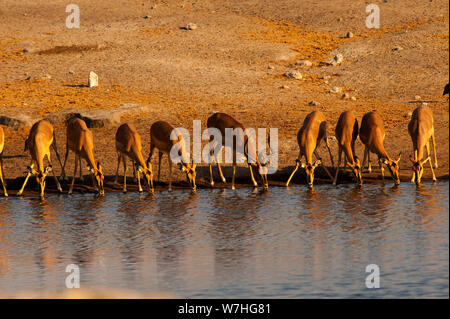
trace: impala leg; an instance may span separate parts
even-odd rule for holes
[[[78,164],[78,157],[79,157],[76,153],[75,155],[75,164],[73,176],[71,184],[69,190],[68,194],[72,194],[75,178]]]
[[[296,161],[296,165],[287,182],[286,181],[286,186],[287,188],[292,178],[298,169],[300,164],[301,156],[302,156],[300,151],[298,157],[298,159]]]
[[[381,172],[383,184],[384,182],[384,169],[382,160],[380,157],[379,162],[379,164]]]
[[[213,175],[212,170],[212,163],[210,163],[209,166],[210,180],[210,184],[212,188],[214,185]]]
[[[433,147],[434,160],[435,164],[434,163],[434,168],[438,168],[437,157],[435,145],[435,138],[434,133],[431,135]],[[430,162],[431,164],[431,161]]]
[[[22,186],[22,187],[17,194],[17,196],[21,196],[26,185],[28,181],[28,180],[32,173],[31,173],[34,166],[34,163],[31,163],[30,166],[31,169],[29,171],[26,177]]]
[[[137,176],[138,182],[139,192],[143,192],[143,190],[141,186],[140,179],[140,173],[138,169],[137,171]],[[133,166],[134,168],[134,165]]]
[[[8,195],[4,181],[3,174],[3,159],[0,155],[0,181],[1,181],[4,193],[4,196],[7,197],[8,197]]]
[[[82,174],[82,166],[81,155],[79,158],[79,177],[81,182],[84,182],[84,178]]]
[[[54,170],[52,168],[52,173],[54,177],[57,187],[58,191],[61,192],[62,192],[62,189],[60,184],[57,178]],[[48,161],[50,166],[53,167],[50,157],[50,152],[47,156]]]
[[[433,179],[434,183],[436,181],[436,177],[433,169],[433,164],[432,166],[431,160],[429,160],[430,164],[430,166],[432,174]],[[426,146],[428,157],[430,157],[430,149],[429,140],[426,145]]]
[[[339,145],[338,158],[338,162],[336,170],[335,177],[333,183],[333,185],[336,185],[338,176],[339,168],[341,163],[342,149]]]
[[[254,186],[257,187],[258,185],[254,177],[253,171],[252,170],[252,166],[249,164],[248,164],[250,172],[250,175]],[[265,181],[264,182],[264,177],[262,177],[263,181],[263,185]]]
[[[317,152],[315,149],[314,154],[316,158],[316,159],[320,160],[321,165],[327,174],[330,178],[333,183],[334,179],[330,172],[329,171],[323,163],[322,159],[318,156]]]
[[[237,163],[233,162],[233,168],[232,183],[232,190],[235,190],[235,176],[236,168],[236,164]]]
[[[172,191],[172,163],[170,157],[170,155],[168,155],[169,172],[169,191]]]
[[[125,155],[122,160],[123,164],[124,173],[123,184],[123,192],[125,193],[127,192],[126,185],[127,180],[126,179],[127,167]]]
[[[121,160],[121,155],[122,154],[118,153],[118,157],[117,166],[114,182],[114,184],[117,184],[118,182],[118,178],[119,168]]]

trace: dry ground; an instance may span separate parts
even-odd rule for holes
[[[27,114],[37,119],[66,108],[89,109],[112,109],[128,101],[149,106],[149,112],[124,118],[134,123],[143,137],[144,153],[148,153],[149,127],[155,120],[165,120],[190,129],[194,119],[201,120],[204,126],[209,115],[215,110],[232,114],[248,127],[275,127],[279,129],[280,169],[293,164],[297,155],[296,134],[306,114],[317,109],[323,111],[329,120],[329,135],[333,135],[334,127],[341,111],[353,110],[360,120],[364,113],[376,108],[386,123],[386,150],[393,156],[402,150],[404,155],[401,163],[403,180],[410,175],[409,155],[413,149],[407,131],[408,117],[403,117],[420,104],[415,95],[428,102],[434,113],[439,167],[436,175],[448,179],[449,118],[447,97],[442,97],[443,86],[448,82],[449,37],[448,0],[424,1],[420,0],[378,1],[343,0],[329,1],[297,0],[265,1],[261,0],[199,1],[147,1],[139,0],[95,1],[77,0],[81,14],[81,29],[68,29],[65,25],[67,1],[4,0],[0,9],[0,114]],[[114,127],[94,129],[97,156],[105,165],[106,175],[115,173]],[[21,155],[28,129],[5,129],[6,141],[4,156]],[[9,179],[22,176],[29,157],[5,159],[5,174]],[[381,12],[381,29],[367,29],[365,6],[370,3],[379,4]],[[319,62],[339,52],[344,55],[344,63],[338,66],[319,66]],[[83,86],[91,69],[99,75],[101,86],[91,89]],[[57,141],[62,155],[65,147],[65,131],[62,123],[56,123]],[[281,75],[292,68],[300,68],[305,80],[287,79]],[[327,91],[336,85],[357,99],[353,101]],[[299,59],[309,59],[314,63],[310,69],[294,66]],[[191,31],[180,29],[191,21],[199,27]],[[356,35],[348,40],[344,37],[349,30]],[[362,157],[362,147],[358,141],[357,152]],[[319,102],[320,106],[309,106],[311,100]],[[337,153],[336,143],[332,142],[333,153]],[[72,172],[72,155],[68,171]],[[329,160],[323,148],[324,159]]]

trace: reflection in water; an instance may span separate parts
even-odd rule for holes
[[[151,194],[115,193],[100,198],[82,194],[69,197],[49,196],[44,201],[34,198],[0,198],[0,292],[12,292],[33,289],[64,289],[66,265],[74,263],[80,266],[82,287],[124,288],[142,291],[155,291],[191,297],[448,297],[448,220],[449,182],[420,185],[404,183],[397,187],[386,184],[365,184],[360,188],[350,185],[316,185],[313,190],[302,187],[275,188],[265,191],[243,188],[233,191],[226,189],[201,189],[195,192],[181,190]],[[381,268],[383,289],[375,291],[364,288],[365,266],[374,262]]]

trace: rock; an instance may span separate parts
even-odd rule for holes
[[[17,114],[13,116],[9,115],[0,115],[0,125],[4,125],[9,127],[14,130],[17,130],[18,128],[22,128],[31,127],[34,123],[36,121],[27,115],[23,114]]]
[[[354,96],[353,95],[350,99],[353,101],[356,101],[358,99]]]
[[[320,105],[320,103],[316,101],[312,100],[314,101],[310,101],[308,104],[311,106],[316,106]]]
[[[343,21],[343,18],[340,17],[336,20],[339,22]]]
[[[391,50],[396,51],[400,51],[404,49],[400,46],[396,46]]]
[[[417,95],[413,98],[415,98],[415,100],[421,100],[421,96]]]
[[[327,80],[331,78],[331,76],[327,75],[326,75],[322,77],[324,78],[322,79]]]
[[[98,85],[98,75],[92,71],[91,71],[89,75],[89,79],[88,84],[89,87],[97,87]]]
[[[275,67],[271,65],[268,65],[268,69],[275,69]]]
[[[422,105],[423,106],[427,106],[429,104],[426,102],[422,102],[421,106]]]
[[[309,67],[312,66],[312,62],[308,60],[299,60],[301,61],[297,61],[296,64],[296,65],[301,66]]]
[[[147,15],[146,15],[142,18],[147,19],[150,17]]]
[[[348,93],[344,93],[342,96],[342,99],[349,99],[350,97]]]
[[[282,85],[281,88],[284,89],[290,89],[290,87],[286,85]]]
[[[347,32],[346,37],[347,38],[353,38],[354,36],[355,35],[351,32]]]
[[[405,118],[410,117],[412,116],[412,112],[409,112],[404,115]]]
[[[342,63],[344,59],[342,54],[339,53],[332,58],[332,59],[325,61],[320,62],[320,65],[330,65],[334,66],[338,65]]]
[[[74,71],[73,70],[69,70],[68,73],[72,75],[74,74]]]
[[[324,83],[327,84],[330,82],[328,80],[324,80]]]
[[[189,23],[186,25],[187,26],[183,28],[186,30],[193,30],[197,29],[197,25],[194,23]]]
[[[303,77],[301,73],[297,70],[292,70],[290,71],[289,71],[283,74],[285,77],[297,79],[302,79]]]
[[[331,88],[329,92],[332,93],[338,93],[342,92],[342,88],[340,87],[335,87]]]

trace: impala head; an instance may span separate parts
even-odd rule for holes
[[[192,164],[192,166],[188,163],[181,162],[179,165],[180,170],[181,170],[186,173],[187,180],[188,180],[194,190],[196,190],[196,185],[195,181],[196,175],[196,168],[197,164],[195,163]]]
[[[400,183],[399,172],[399,166],[398,164],[401,157],[401,152],[400,152],[396,160],[393,160],[389,158],[385,158],[383,163],[387,166],[396,185],[399,185]]]
[[[351,163],[347,161],[347,164],[351,169],[356,178],[358,186],[362,184],[361,165],[359,158],[356,156],[355,155],[353,163]]]
[[[36,180],[40,187],[40,196],[43,197],[44,195],[45,186],[46,182],[45,180],[47,175],[52,171],[52,167],[51,166],[47,166],[44,171],[37,171],[29,167],[27,168],[36,176]]]
[[[137,163],[135,163],[136,171],[137,169],[140,173],[144,174],[148,187],[149,191],[152,191],[153,193],[153,180],[152,165],[150,162],[146,162],[146,167],[143,167]]]
[[[313,164],[309,163],[306,164],[306,165],[302,163],[301,165],[303,165],[300,167],[305,168],[305,169],[307,177],[307,183],[310,188],[312,188],[314,179],[314,171],[317,166],[321,164],[321,162],[320,160],[316,160]]]
[[[102,169],[102,164],[101,166],[100,162],[97,162],[97,168],[95,168],[89,167],[89,169],[94,176],[96,181],[99,192],[100,195],[104,195],[104,186],[103,188],[104,177]]]
[[[414,174],[414,181],[418,186],[421,182],[421,180],[423,173],[424,170],[423,166],[426,162],[430,160],[430,156],[425,159],[419,160],[415,160],[414,157],[410,156],[410,159],[413,164],[413,167],[412,167]]]

